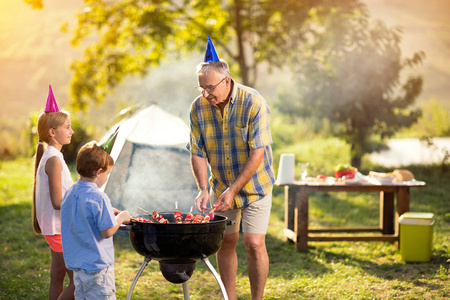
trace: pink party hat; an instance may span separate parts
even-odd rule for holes
[[[49,85],[49,91],[46,105],[45,112],[59,112],[60,110],[57,103],[52,90],[51,85]]]
[[[209,62],[218,61],[219,59],[219,58],[216,51],[212,41],[208,35],[208,37],[207,46],[204,59],[204,62]]]

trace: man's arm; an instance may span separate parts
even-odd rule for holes
[[[264,159],[264,155],[265,147],[261,148],[250,151],[249,157],[238,177],[236,179],[231,185],[218,199],[218,203],[223,202],[216,210],[217,212],[221,212],[231,209],[234,197],[244,186],[251,178],[254,174]]]
[[[195,200],[195,205],[198,211],[201,212],[207,208],[207,204],[209,200],[208,181],[208,177],[207,162],[206,158],[201,157],[191,154],[191,166],[193,174],[197,183],[198,188],[200,192],[199,193]],[[206,187],[206,189],[202,190],[200,189]]]

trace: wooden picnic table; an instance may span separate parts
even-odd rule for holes
[[[381,184],[373,184],[366,181],[357,183],[347,184],[344,182],[329,183],[297,181],[291,184],[276,184],[279,186],[284,186],[285,192],[285,227],[284,232],[286,239],[294,242],[297,250],[308,252],[308,241],[386,241],[395,242],[399,248],[399,217],[404,213],[409,211],[410,203],[410,187],[425,187],[426,183],[422,181],[415,181]],[[376,192],[380,194],[380,224],[376,227],[341,227],[312,229],[308,228],[309,200],[310,193],[326,193],[328,192],[358,192],[369,193]],[[362,232],[372,232],[372,235],[354,235]],[[334,234],[343,232],[348,233],[345,235]],[[395,206],[395,198],[398,200]]]

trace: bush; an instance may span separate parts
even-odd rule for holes
[[[343,141],[336,138],[326,139],[319,138],[313,140],[298,142],[289,146],[274,151],[274,169],[276,174],[277,172],[281,153],[294,153],[296,162],[309,162],[308,176],[313,176],[323,174],[330,176],[333,176],[333,171],[335,166],[340,163],[349,163],[350,159],[350,155],[349,146]],[[296,177],[300,177],[299,171],[296,167]]]
[[[403,130],[397,133],[395,137],[397,138],[416,137],[420,138],[423,137],[446,137],[450,136],[450,111],[435,99],[430,99],[422,105],[422,115],[419,119],[418,122],[411,127]]]
[[[30,147],[30,142],[27,135],[21,134],[24,126],[24,120],[17,120],[11,121],[2,119],[0,122],[0,161],[6,161],[27,155]]]

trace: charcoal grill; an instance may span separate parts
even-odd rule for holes
[[[135,286],[140,276],[147,265],[152,259],[159,262],[160,269],[165,279],[172,283],[178,284],[181,283],[183,287],[184,300],[189,299],[189,292],[187,282],[194,272],[197,260],[202,260],[206,265],[215,278],[220,287],[223,297],[227,300],[228,298],[225,288],[218,274],[208,259],[209,256],[217,252],[222,244],[224,232],[227,225],[232,223],[225,217],[216,215],[212,221],[205,223],[175,223],[174,218],[172,213],[159,213],[170,222],[168,224],[156,223],[149,223],[133,221],[129,224],[120,226],[121,230],[129,231],[129,237],[135,251],[144,257],[144,261],[135,277],[128,293],[127,300],[130,300]],[[140,215],[145,219],[151,219],[151,215]],[[183,213],[183,219],[187,216]]]

